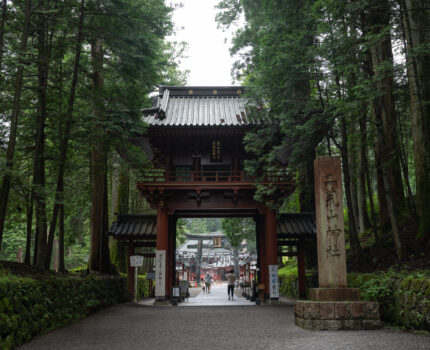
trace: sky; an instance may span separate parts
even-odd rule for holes
[[[217,11],[214,7],[218,2],[218,0],[180,0],[184,7],[176,9],[173,14],[173,20],[175,24],[176,31],[176,35],[168,38],[172,41],[184,41],[188,42],[188,49],[185,54],[187,58],[182,59],[180,65],[181,69],[187,69],[190,71],[188,81],[188,85],[199,86],[211,85],[215,86],[226,85],[232,85],[231,69],[234,61],[229,52],[229,46],[231,41],[232,31],[228,32],[224,32],[216,27],[215,16]],[[227,38],[227,42],[223,41]]]

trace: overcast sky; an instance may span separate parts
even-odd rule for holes
[[[175,41],[184,41],[188,42],[188,49],[186,53],[187,58],[183,59],[181,63],[181,68],[190,70],[188,85],[232,85],[231,70],[234,59],[230,57],[229,50],[229,45],[231,41],[231,32],[227,33],[217,29],[217,25],[215,21],[216,10],[214,7],[218,2],[218,0],[180,0],[184,6],[175,10],[173,14],[173,20],[177,29],[176,35],[169,39]],[[227,43],[223,42],[227,37]]]

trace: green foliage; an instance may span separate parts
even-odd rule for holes
[[[137,300],[139,300],[143,298],[144,297],[148,297],[149,295],[149,280],[146,279],[146,275],[138,275],[137,288]]]
[[[49,277],[39,280],[12,275],[2,271],[0,275],[0,349],[12,349],[36,336],[64,326],[82,318],[101,307],[125,301],[125,279],[116,277],[94,277],[80,278],[74,277],[64,278]]]
[[[381,319],[386,322],[392,323],[408,329],[430,331],[430,271],[416,272],[412,273],[405,271],[397,272],[391,270],[385,273],[365,274],[348,274],[348,286],[358,288],[360,288],[362,299],[378,301],[380,305]]]
[[[285,266],[278,271],[279,285],[280,294],[292,298],[298,298],[298,290],[299,292],[298,283],[298,274],[297,263],[296,259],[292,260],[289,260]],[[314,274],[310,272],[306,273],[306,278],[307,288],[311,288],[316,287],[317,283],[316,278]]]
[[[88,259],[90,240],[91,187],[89,154],[95,143],[101,140],[109,157],[117,150],[126,160],[129,167],[134,168],[136,173],[149,165],[146,155],[134,142],[136,136],[146,133],[146,126],[141,117],[140,109],[152,104],[148,95],[160,84],[185,84],[188,73],[179,71],[178,61],[182,56],[186,47],[186,43],[170,43],[164,39],[174,31],[171,16],[173,9],[165,0],[132,1],[120,0],[104,2],[99,10],[96,2],[85,1],[83,32],[80,60],[64,178],[64,195],[58,200],[55,196],[60,155],[60,143],[66,132],[66,114],[68,107],[77,42],[79,2],[66,0],[62,2],[44,2],[37,11],[33,11],[27,52],[21,53],[19,47],[23,26],[24,2],[7,2],[8,14],[6,19],[3,64],[0,68],[0,88],[2,92],[0,114],[0,178],[5,174],[5,152],[9,129],[16,70],[21,55],[25,56],[23,90],[21,96],[18,132],[12,180],[0,259],[15,260],[18,248],[25,248],[27,209],[32,188],[33,164],[33,153],[35,142],[35,121],[38,114],[38,92],[37,65],[39,61],[38,43],[39,23],[44,22],[48,29],[46,35],[50,53],[46,94],[47,117],[44,132],[45,184],[33,189],[46,196],[47,220],[49,226],[55,201],[65,204],[65,260],[66,270],[86,263]],[[103,88],[98,92],[102,113],[94,113],[93,97],[96,92],[92,89],[93,59],[90,48],[95,39],[103,38],[103,62],[100,72],[103,78]],[[34,217],[31,226],[32,237],[29,248],[34,251]]]
[[[255,223],[252,219],[246,218],[223,218],[221,223],[223,233],[228,239],[232,247],[239,247],[239,245],[243,239],[247,239],[251,245],[255,245]],[[256,248],[253,246],[248,246],[248,250],[253,250]]]

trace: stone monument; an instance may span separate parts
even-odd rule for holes
[[[347,288],[347,279],[342,198],[342,187],[341,164],[339,157],[319,157],[314,161],[317,235],[318,271],[319,288],[311,288],[308,293],[311,300],[297,300],[295,307],[295,316],[296,324],[302,328],[319,330],[350,329],[371,329],[376,328],[380,325],[379,316],[379,305],[375,302],[360,301],[359,290],[355,288]]]

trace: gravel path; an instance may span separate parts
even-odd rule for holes
[[[387,349],[391,350],[420,349],[430,349],[430,337],[389,330],[367,331],[307,331],[295,326],[293,318],[293,307],[287,305],[227,307],[148,307],[127,303],[102,310],[75,324],[47,334],[24,345],[22,349],[64,350],[75,349],[169,349],[196,349],[200,350],[223,349],[306,349]]]

